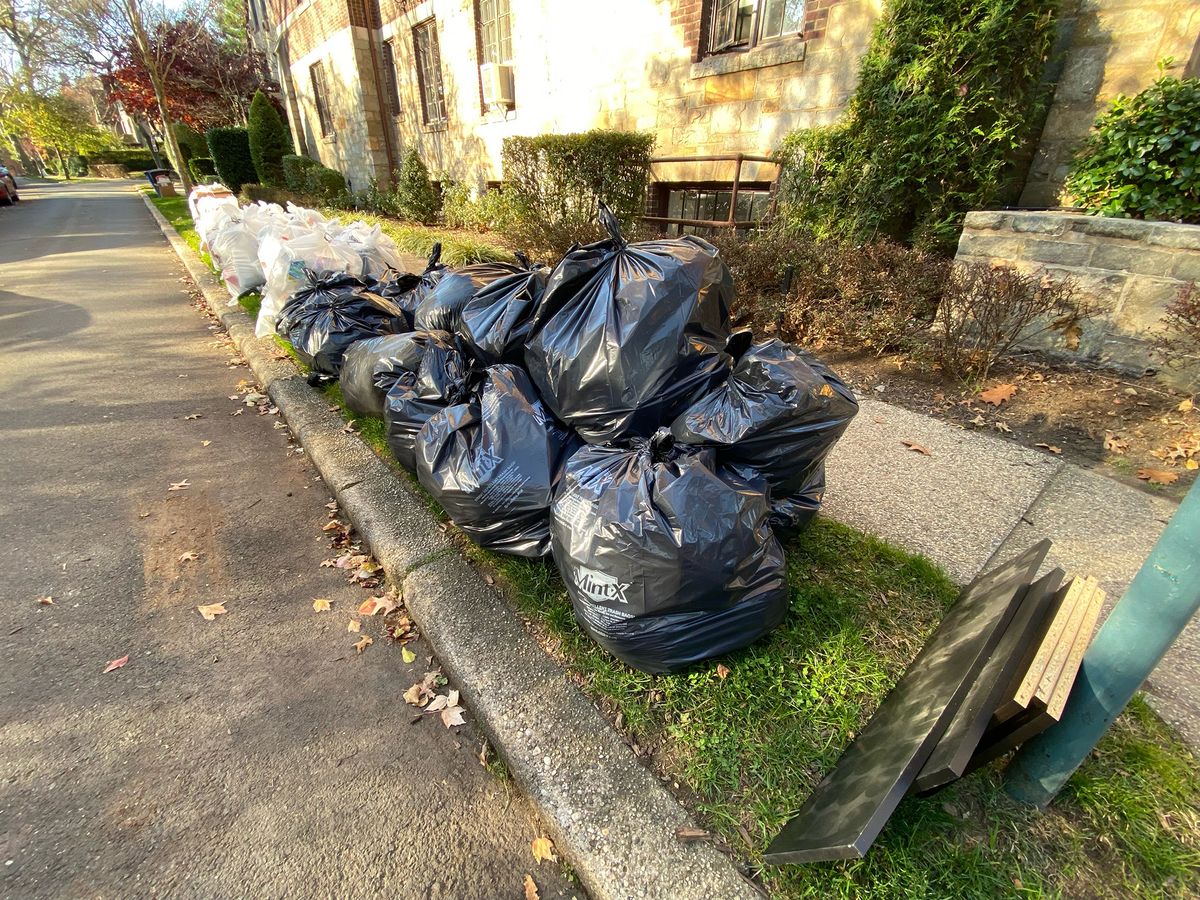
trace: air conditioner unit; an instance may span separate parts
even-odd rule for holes
[[[484,63],[480,67],[484,104],[488,107],[502,107],[506,109],[512,108],[515,104],[513,81],[513,67],[507,64],[489,63]]]

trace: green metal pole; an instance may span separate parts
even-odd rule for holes
[[[1016,800],[1041,807],[1049,803],[1098,742],[1200,607],[1200,480],[1196,480],[1125,593],[1102,626],[1086,653],[1061,721],[1023,746],[1013,759],[1006,772],[1006,791]]]

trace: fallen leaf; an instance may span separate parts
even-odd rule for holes
[[[361,628],[360,623],[357,619],[350,619],[347,624],[347,631],[354,633],[359,633]]]
[[[168,492],[187,490],[190,486],[190,482],[186,479],[177,483],[171,483],[168,489]]]
[[[1002,384],[980,393],[980,399],[987,403],[997,407],[1009,400],[1017,393],[1017,388],[1014,384],[1008,383]]]
[[[54,603],[52,596],[47,595],[36,598],[36,603],[40,605],[53,605]]]
[[[543,837],[537,837],[532,840],[531,847],[532,854],[536,862],[557,861],[557,857],[554,851],[553,843],[549,838]]]
[[[198,559],[198,554],[193,551],[188,551],[178,556],[178,562],[181,563],[190,561],[194,561]]]
[[[197,420],[203,417],[201,414],[191,414],[185,416],[183,420]]]
[[[376,597],[370,597],[361,604],[358,611],[363,615],[372,616],[380,613],[387,614],[396,609],[398,605],[398,601],[393,594],[389,593],[384,595]]]
[[[1176,408],[1180,412],[1190,412],[1194,407],[1193,399],[1189,398],[1180,402]]]
[[[212,441],[210,440],[203,440],[199,443],[204,447],[211,445]]]
[[[1003,433],[1012,433],[1011,429],[1005,422],[1001,421],[997,421],[994,426],[996,431]]]
[[[909,450],[927,456],[931,455],[929,449],[919,444],[912,442],[903,440],[899,442]]]
[[[204,619],[208,621],[213,621],[219,615],[227,613],[223,603],[215,603],[217,604],[202,605],[197,607],[197,609]]]
[[[443,723],[447,728],[464,725],[465,723],[461,706],[455,705],[441,711],[440,717]]]
[[[1143,468],[1138,470],[1136,474],[1139,479],[1144,480],[1151,484],[1162,485],[1168,485],[1173,483],[1178,480],[1178,473],[1162,470]]]
[[[976,427],[982,427],[986,426],[987,422],[982,415],[977,415],[968,423]]]
[[[1061,454],[1062,452],[1061,448],[1047,443],[1037,443],[1035,446],[1046,450],[1054,454]]]
[[[331,604],[329,600],[325,598],[315,598],[312,602],[312,607],[314,611],[318,612],[331,610]]]
[[[403,698],[411,705],[422,707],[434,696],[440,673],[436,671],[426,673],[421,681],[412,685],[404,694]]]
[[[347,527],[344,523],[334,518],[323,526],[322,531],[327,532],[339,531]]]
[[[1190,458],[1185,461],[1184,465],[1185,469],[1190,470],[1197,470],[1200,466],[1200,462],[1193,458]]]
[[[247,406],[252,406],[269,399],[266,395],[256,392],[249,392],[242,398]]]
[[[402,661],[406,664],[410,664],[414,662],[416,658],[416,655],[406,647],[401,647]]]
[[[373,640],[369,636],[363,635],[357,643],[354,646],[358,653],[362,653],[365,648],[373,644]]]
[[[106,674],[120,668],[124,667],[129,662],[129,655],[127,654],[124,656],[113,660],[108,663],[106,668],[103,670],[103,674]]]
[[[727,678],[731,670],[723,664],[718,664],[716,671],[719,678],[723,680]]]
[[[1106,430],[1103,444],[1104,450],[1117,454],[1123,454],[1128,447],[1128,442],[1120,438],[1114,433]]]
[[[695,842],[712,840],[713,836],[710,832],[700,828],[683,826],[676,829],[676,838],[682,842]]]
[[[525,900],[540,900],[540,896],[535,882],[531,875],[525,874],[524,885]]]
[[[239,416],[243,414],[244,410],[240,408],[230,414],[232,416]]]

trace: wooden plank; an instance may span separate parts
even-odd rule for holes
[[[1001,706],[995,714],[996,721],[1005,721],[1028,707],[1058,645],[1062,639],[1075,604],[1083,589],[1082,580],[1077,578],[1062,589],[1064,594],[1028,669],[1013,691],[1012,700]]]
[[[1056,721],[1061,718],[1063,712],[1086,651],[1092,640],[1097,622],[1106,596],[1105,592],[1097,587],[1093,592],[1089,600],[1089,607],[1085,614],[1066,664],[1053,693],[1046,702],[1046,711]]]
[[[1061,640],[1055,649],[1034,693],[1032,702],[1037,703],[1041,708],[1045,708],[1064,672],[1094,595],[1100,589],[1095,578],[1089,577],[1082,579],[1076,577],[1075,582],[1083,582]]]
[[[964,774],[970,773],[1014,749],[1025,741],[1044,731],[1058,721],[1043,710],[1036,710],[1025,712],[996,729],[990,729],[984,736],[966,768]]]

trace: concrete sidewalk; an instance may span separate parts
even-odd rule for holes
[[[860,413],[829,459],[825,514],[932,559],[961,584],[1047,536],[1055,545],[1045,567],[1062,566],[1070,575],[1094,575],[1108,593],[1105,614],[1121,596],[1176,508],[1175,503],[1065,462],[1049,454],[966,429],[877,400],[860,398]],[[1156,709],[1195,747],[1200,747],[1200,700],[1194,688],[1200,679],[1200,623],[1192,622],[1144,686]],[[906,440],[926,448],[929,456],[905,447]]]

